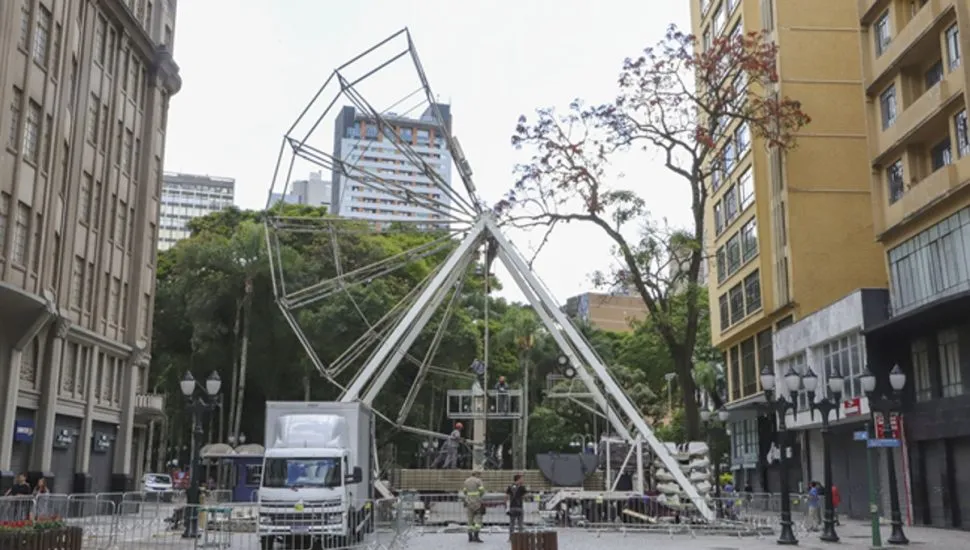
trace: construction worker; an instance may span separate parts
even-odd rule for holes
[[[439,454],[432,468],[454,469],[457,468],[459,446],[461,439],[461,431],[463,427],[462,423],[458,422],[454,426],[449,438],[444,441]]]
[[[509,387],[504,376],[500,376],[495,386],[497,405],[497,410],[499,414],[507,414],[509,411]]]
[[[463,488],[463,495],[467,518],[468,542],[482,542],[480,534],[485,508],[483,499],[484,497],[484,485],[480,478],[481,473],[481,469],[476,467],[468,478],[464,481]]]

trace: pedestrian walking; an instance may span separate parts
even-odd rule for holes
[[[480,533],[482,526],[485,508],[483,500],[485,488],[480,478],[480,469],[476,468],[464,482],[462,492],[463,493],[467,519],[467,527],[468,541],[481,543]]]
[[[818,482],[812,481],[809,486],[807,502],[808,512],[807,529],[810,531],[815,531],[819,530],[820,524],[820,497],[821,491]]]
[[[528,492],[524,484],[524,476],[521,474],[515,474],[513,478],[513,483],[506,490],[506,510],[509,517],[509,525],[510,539],[513,532],[524,530],[524,498]]]

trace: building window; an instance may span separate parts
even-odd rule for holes
[[[728,299],[728,295],[726,293],[719,296],[719,308],[720,328],[722,331],[727,329],[730,325],[730,312]]]
[[[41,161],[42,165],[41,167],[44,172],[48,172],[52,158],[52,146],[53,118],[50,114],[45,117],[45,124],[43,128],[43,152]]]
[[[83,303],[83,299],[82,295],[84,268],[85,264],[83,258],[76,256],[72,271],[71,286],[71,302],[74,307],[80,308]]]
[[[20,36],[18,42],[18,47],[26,52],[29,43],[31,8],[33,1],[31,0],[22,0],[21,7],[20,30]]]
[[[756,270],[745,278],[744,282],[746,309],[746,314],[749,315],[761,308],[761,293],[760,286],[759,271]]]
[[[367,125],[365,129],[365,139],[372,140],[377,140],[378,128],[374,125]]]
[[[929,357],[929,352],[926,338],[921,338],[913,341],[910,346],[911,357],[914,371],[915,400],[919,402],[932,400],[933,396],[932,383],[930,374]]]
[[[968,139],[967,115],[966,110],[963,110],[955,116],[954,121],[958,147],[958,156],[962,158],[964,156],[970,151],[970,139]]]
[[[858,333],[837,338],[822,345],[821,348],[824,372],[816,374],[824,377],[820,381],[820,388],[828,376],[837,371],[841,374],[844,380],[843,385],[843,396],[847,399],[862,396],[861,376],[864,370],[863,353]],[[823,392],[828,392],[823,387]]]
[[[737,155],[734,143],[729,139],[726,143],[723,151],[724,167],[724,171],[726,175],[731,173],[735,165],[737,159]]]
[[[758,367],[759,374],[763,367],[767,366],[773,368],[774,364],[773,353],[773,345],[772,332],[771,327],[757,334],[758,350]]]
[[[758,376],[755,338],[744,340],[741,344],[742,374],[743,384],[743,395],[746,396],[752,395],[757,392]]]
[[[713,31],[714,35],[719,35],[724,29],[726,22],[726,15],[723,4],[717,7],[713,19]]]
[[[722,176],[720,165],[717,161],[712,161],[710,165],[711,177],[712,185],[712,192],[717,190],[721,185],[723,181]]]
[[[737,186],[732,186],[726,190],[723,200],[725,211],[725,223],[730,223],[739,214],[737,190]]]
[[[6,230],[9,218],[11,200],[11,196],[9,194],[0,192],[0,257],[5,257],[6,253],[5,248]]]
[[[967,261],[970,256],[970,208],[966,208],[931,227],[889,251],[890,282],[894,315],[947,295],[965,290],[970,282]]]
[[[729,369],[731,392],[731,400],[736,400],[741,398],[741,388],[740,369],[741,367],[739,346],[731,346],[729,353]]]
[[[719,283],[723,282],[727,275],[727,257],[725,248],[723,246],[718,249],[716,254],[717,274],[718,281]]]
[[[86,278],[85,303],[84,310],[90,312],[92,309],[94,296],[95,280],[95,271],[93,263],[88,263]]]
[[[895,85],[892,85],[880,94],[880,102],[882,121],[882,128],[885,130],[892,126],[895,122],[897,114],[897,107],[895,91]]]
[[[731,323],[734,324],[743,319],[745,315],[744,300],[744,290],[741,282],[729,290],[729,297],[731,313]]]
[[[14,239],[14,248],[12,258],[13,262],[22,266],[26,266],[28,235],[30,216],[30,208],[22,202],[18,202],[15,224]]]
[[[884,53],[891,41],[890,13],[887,9],[877,20],[873,26],[875,33],[874,31],[875,46],[877,57]]]
[[[925,83],[925,87],[927,91],[931,89],[942,80],[944,75],[942,62],[938,61],[927,70],[924,77]]]
[[[91,216],[91,203],[92,183],[93,179],[91,175],[85,172],[82,179],[78,204],[80,221],[86,224],[90,222]]]
[[[106,46],[106,41],[107,21],[103,17],[99,17],[95,25],[95,34],[94,49],[95,61],[99,64],[103,66],[107,57]]]
[[[888,189],[888,193],[889,205],[897,202],[902,196],[904,192],[904,171],[902,159],[898,159],[886,169],[886,177]]]
[[[740,237],[740,233],[735,233],[728,241],[726,245],[727,255],[727,271],[728,275],[732,274],[740,268],[742,260]]]
[[[750,130],[747,122],[744,122],[739,125],[735,131],[735,140],[737,144],[737,155],[739,160],[745,152],[747,152],[750,147],[751,143]]]
[[[738,187],[740,198],[740,210],[742,211],[752,204],[754,199],[754,193],[753,176],[751,168],[747,168],[738,181]]]
[[[743,226],[740,232],[741,238],[742,261],[746,262],[753,258],[758,254],[757,221],[753,218]]]
[[[963,387],[959,349],[959,332],[953,328],[938,333],[937,338],[940,361],[941,391],[944,398],[957,396],[964,394]]]
[[[952,71],[959,66],[961,59],[961,52],[959,36],[959,30],[956,23],[946,30],[947,56],[949,70]]]
[[[932,170],[935,171],[940,169],[947,165],[951,164],[952,160],[951,144],[949,136],[931,149],[931,162]]]
[[[19,150],[19,139],[20,129],[22,122],[22,114],[23,92],[15,86],[13,89],[13,96],[11,100],[10,110],[11,114],[11,124],[8,137],[8,147],[14,150]]]
[[[133,160],[133,135],[132,131],[126,129],[124,137],[124,147],[122,155],[123,171],[130,174]]]
[[[27,160],[36,165],[39,159],[41,136],[42,110],[41,106],[32,100],[29,100],[24,136],[24,156]]]
[[[37,29],[34,37],[33,48],[33,60],[42,67],[47,68],[49,60],[52,19],[52,13],[41,3],[37,21]]]

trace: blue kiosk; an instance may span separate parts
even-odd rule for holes
[[[203,447],[200,454],[205,468],[207,479],[214,479],[218,490],[230,490],[231,502],[255,502],[261,479],[264,448],[257,444],[248,444],[240,445],[234,448],[225,444],[211,444]]]

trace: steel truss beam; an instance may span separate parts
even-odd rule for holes
[[[700,512],[709,520],[715,518],[710,508],[681,470],[679,464],[655,435],[643,416],[612,376],[590,345],[559,308],[550,294],[534,275],[521,255],[506,238],[490,213],[482,214],[464,239],[448,258],[442,268],[419,296],[399,324],[367,363],[340,400],[344,402],[362,401],[370,405],[382,389],[412,343],[474,256],[477,246],[488,238],[494,239],[499,257],[519,287],[533,305],[547,329],[577,369],[578,376],[586,385],[596,403],[606,415],[617,432],[626,440],[635,443],[639,438],[649,444],[654,454],[659,458]],[[363,398],[359,395],[370,384]],[[634,434],[626,425],[632,425]]]

